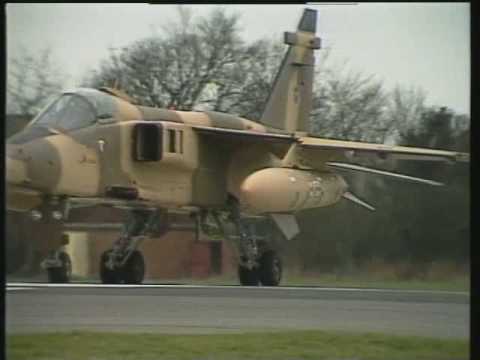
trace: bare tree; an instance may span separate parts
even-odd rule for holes
[[[399,142],[402,134],[409,130],[416,131],[420,128],[420,124],[422,117],[422,115],[426,109],[425,103],[426,95],[425,91],[418,87],[405,87],[397,85],[389,94],[388,99],[388,103],[386,111],[386,115],[389,120],[388,129],[388,135],[390,136],[391,142],[395,143]]]
[[[258,118],[268,93],[277,65],[281,59],[279,55],[284,48],[273,46],[270,41],[262,40],[246,46],[241,38],[238,24],[239,14],[227,14],[226,9],[218,8],[203,18],[194,18],[188,8],[179,7],[179,20],[164,27],[163,34],[141,39],[122,49],[111,49],[110,57],[103,62],[98,70],[94,71],[85,81],[85,85],[95,87],[116,84],[144,105],[163,107],[173,107],[180,110],[205,109],[230,112],[249,117]]]
[[[46,48],[37,54],[29,53],[26,49],[22,49],[20,56],[11,59],[8,65],[7,90],[7,112],[31,116],[35,115],[48,100],[50,96],[62,90],[65,82],[65,75],[61,73],[52,58],[52,52],[50,48]]]
[[[235,113],[253,120],[259,119],[271,88],[274,78],[284,54],[284,50],[283,46],[276,44],[272,41],[264,39],[256,42],[245,48],[245,55],[242,60],[235,63],[222,69],[217,80],[213,83],[211,95],[210,99],[204,99],[203,103],[210,104],[211,110]]]
[[[311,114],[312,127],[311,131],[321,136],[351,140],[382,141],[385,125],[384,110],[387,102],[387,98],[383,89],[381,81],[377,81],[371,76],[366,76],[358,72],[346,72],[344,68],[337,71],[323,68],[320,72],[313,100],[313,110]]]

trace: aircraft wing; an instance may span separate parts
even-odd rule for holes
[[[335,140],[310,137],[299,137],[297,139],[301,148],[307,151],[326,150],[342,153],[348,159],[355,159],[355,157],[359,157],[372,155],[382,159],[411,160],[434,161],[461,162],[470,162],[470,154],[467,153],[411,147],[399,146],[392,146],[381,144]]]
[[[315,157],[315,152],[323,150],[336,153],[348,159],[353,159],[368,156],[375,156],[381,159],[410,160],[433,161],[460,162],[470,162],[470,154],[466,153],[422,148],[399,146],[393,146],[381,144],[337,140],[312,137],[297,137],[289,134],[267,133],[248,130],[240,130],[208,127],[204,126],[192,126],[198,132],[210,136],[214,136],[221,139],[231,141],[237,140],[248,141],[252,141],[271,142],[289,144],[297,143],[301,149],[309,155],[308,157]]]
[[[272,142],[294,143],[297,139],[291,135],[283,134],[271,133],[267,133],[255,131],[247,130],[239,130],[233,129],[217,128],[202,126],[192,126],[193,129],[202,134],[206,135],[213,136],[226,140],[238,140],[253,141]]]

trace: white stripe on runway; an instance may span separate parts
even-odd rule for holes
[[[14,286],[16,287],[11,287],[7,286],[6,290],[9,291],[27,290],[34,290],[37,288],[33,287],[20,287],[20,286],[18,287]]]
[[[198,289],[215,289],[222,288],[241,289],[245,288],[263,290],[261,289],[275,290],[322,291],[365,292],[392,293],[431,294],[442,294],[469,295],[469,292],[455,291],[427,290],[413,290],[391,289],[359,288],[345,288],[323,287],[280,287],[241,286],[237,285],[211,285],[157,284],[110,284],[88,283],[68,283],[64,284],[42,283],[33,283],[13,282],[7,284],[7,290],[21,288],[25,289],[40,288],[175,288]]]

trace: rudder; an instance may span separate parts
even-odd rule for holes
[[[316,31],[317,11],[312,9],[305,9],[295,33],[284,32],[284,43],[289,45],[274,82],[273,87],[265,106],[260,122],[268,126],[290,132],[302,131],[308,133],[308,120],[312,105],[313,69],[315,60],[313,51],[320,48],[320,38],[315,36]]]

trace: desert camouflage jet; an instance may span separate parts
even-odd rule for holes
[[[83,206],[111,206],[130,210],[131,218],[125,225],[122,235],[100,258],[100,276],[103,283],[142,283],[146,266],[138,245],[148,234],[165,232],[168,212],[186,212],[194,216],[200,229],[212,219],[227,234],[233,227],[238,260],[238,273],[241,285],[279,285],[282,271],[280,258],[267,241],[260,241],[256,235],[254,217],[271,218],[286,238],[293,238],[299,231],[294,213],[307,209],[330,206],[344,198],[370,210],[375,209],[350,192],[348,184],[335,170],[342,169],[378,174],[431,185],[442,185],[434,181],[365,167],[350,162],[368,156],[392,159],[437,160],[450,162],[469,161],[469,154],[448,151],[324,139],[308,135],[309,115],[311,111],[314,53],[322,45],[316,34],[317,15],[315,10],[305,9],[295,33],[285,32],[284,41],[288,47],[263,113],[259,122],[219,112],[176,111],[137,105],[126,95],[115,89],[103,88],[98,90],[82,88],[63,93],[34,118],[25,129],[7,141],[7,206],[9,210],[29,212],[36,218],[64,220],[72,208]],[[64,253],[60,252],[45,262],[51,282],[69,281],[69,257]]]

